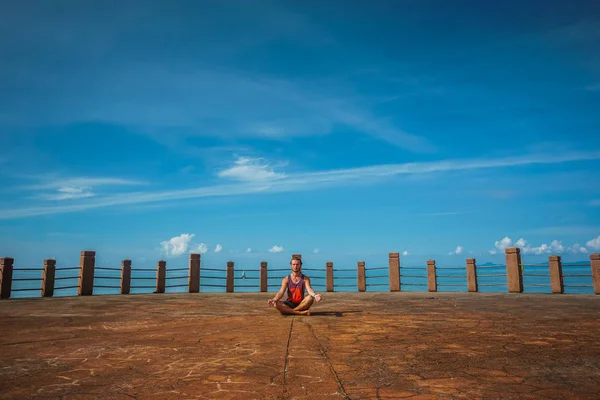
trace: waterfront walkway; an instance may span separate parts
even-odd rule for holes
[[[272,294],[256,293],[124,295],[10,300],[0,301],[0,399],[402,399],[598,399],[600,391],[600,296],[585,295],[406,293],[323,293],[324,301],[314,307],[311,317],[284,317],[265,303]]]

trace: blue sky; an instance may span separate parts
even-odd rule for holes
[[[463,265],[466,257],[502,263],[504,246],[519,244],[529,260],[539,260],[555,253],[577,261],[600,249],[600,52],[600,4],[590,1],[531,1],[527,2],[435,1],[258,1],[99,2],[95,1],[1,2],[0,47],[0,255],[14,257],[20,265],[39,265],[44,258],[57,258],[58,265],[77,263],[79,250],[97,250],[100,265],[131,258],[135,265],[153,267],[159,258],[180,266],[191,251],[202,251],[205,262],[217,266],[233,259],[239,265],[258,266],[261,260],[285,264],[293,252],[301,252],[313,266],[329,261],[354,268],[357,261],[385,265],[388,252],[400,251],[405,264],[418,265],[433,257],[442,265]]]

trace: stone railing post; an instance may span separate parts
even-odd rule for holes
[[[508,292],[513,293],[523,293],[523,280],[521,266],[521,261],[520,248],[505,248],[506,262],[506,269]]]
[[[121,263],[121,269],[120,292],[122,294],[130,294],[131,284],[131,265],[132,261],[128,259],[124,259]]]
[[[551,286],[552,293],[556,293],[560,294],[564,293],[564,286],[563,281],[562,266],[561,257],[557,255],[550,255],[549,258],[549,272],[550,276]]]
[[[326,291],[329,292],[333,292],[334,290],[333,266],[333,262],[326,262]]]
[[[476,258],[469,258],[466,260],[467,278],[467,284],[469,292],[478,292],[478,282],[477,275]]]
[[[165,293],[166,287],[166,261],[162,260],[161,260],[157,262],[156,281],[156,291],[153,293]]]
[[[267,292],[268,290],[268,264],[266,261],[262,261],[260,265],[260,291],[263,292]]]
[[[89,295],[93,294],[94,281],[95,259],[95,251],[82,251],[80,254],[79,279],[78,280],[78,295],[82,296]]]
[[[233,292],[234,290],[234,262],[232,261],[228,261],[227,263],[226,276],[226,292]]]
[[[199,293],[200,289],[200,275],[201,255],[196,253],[190,254],[189,259],[189,270],[188,275],[189,273],[188,279],[189,293]]]
[[[42,280],[41,297],[52,297],[54,292],[55,284],[55,277],[56,261],[52,259],[45,259],[44,262]]]
[[[357,266],[358,268],[358,272],[357,270],[358,276],[358,291],[361,292],[365,292],[366,290],[366,285],[365,266],[365,262],[363,261],[359,261]]]
[[[431,292],[436,292],[437,290],[437,283],[436,268],[436,264],[435,260],[428,260],[427,262],[428,280],[428,291]]]
[[[595,253],[590,255],[590,260],[592,276],[593,285],[594,293],[598,295],[600,292],[600,253]]]
[[[4,258],[0,258],[0,299],[9,299],[11,295],[12,282],[13,270],[14,259],[10,257],[6,257]]]
[[[400,291],[400,260],[398,252],[390,252],[389,255],[389,279],[390,291]]]

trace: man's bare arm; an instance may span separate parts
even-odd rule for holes
[[[287,285],[287,277],[283,278],[281,286],[278,292],[277,292],[273,298],[268,301],[268,304],[272,306],[273,305],[282,298],[285,292]]]
[[[318,302],[322,300],[322,296],[321,295],[316,293],[311,286],[310,282],[310,278],[306,277],[305,278],[305,286],[308,293],[311,296]]]

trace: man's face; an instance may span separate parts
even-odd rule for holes
[[[299,260],[292,260],[291,263],[292,270],[295,272],[299,272],[301,268],[301,264]]]

